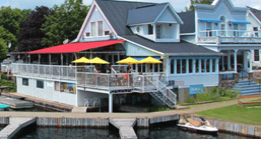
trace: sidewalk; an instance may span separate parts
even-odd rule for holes
[[[214,109],[218,108],[225,107],[233,105],[235,105],[239,102],[238,101],[237,99],[233,100],[219,102],[204,104],[197,105],[187,106],[191,108],[189,109],[183,110],[190,113],[194,113],[202,111],[211,110],[209,109]],[[241,99],[242,102],[247,102],[249,101],[261,99],[262,98],[244,98],[246,99]]]

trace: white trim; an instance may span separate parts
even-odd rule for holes
[[[77,81],[75,80],[68,80],[54,79],[45,78],[39,77],[30,76],[20,75],[15,75],[13,76],[24,78],[33,79],[45,81],[49,81],[60,82],[75,83],[77,83]]]
[[[154,22],[149,22],[147,23],[143,23],[133,24],[127,25],[130,26],[139,26],[143,25],[154,24]]]
[[[251,10],[248,10],[248,13],[250,13],[260,25],[261,27],[261,21],[259,21],[259,19],[255,16]],[[259,29],[258,28],[258,30],[259,30]]]
[[[105,21],[108,25],[110,28],[111,29],[112,29],[115,36],[118,36],[115,30],[112,26],[110,22],[109,22],[107,18],[104,14],[100,7],[99,6],[96,2],[95,0],[94,0],[90,9],[84,21],[84,23],[83,23],[78,35],[76,39],[78,42],[81,38],[82,33],[83,34],[85,28],[88,23],[88,21],[93,13],[95,7],[96,8],[97,8],[99,12],[100,12],[102,16],[105,20]]]
[[[168,7],[169,7],[171,11],[175,17],[175,19],[176,17],[180,25],[181,24],[185,24],[183,22],[174,9],[170,3],[168,2],[164,9],[163,9],[155,20],[154,23],[158,22],[157,21],[162,15]]]
[[[151,49],[147,47],[134,42],[120,36],[117,36],[117,37],[127,41],[136,45],[144,48],[151,51],[159,54],[164,55],[164,53],[156,51],[156,50]]]

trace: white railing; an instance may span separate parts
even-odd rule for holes
[[[134,91],[145,92],[156,92],[157,88],[153,83],[155,83],[161,80],[159,75],[140,75],[133,73],[132,74],[128,73],[119,73],[115,74],[113,73],[109,74],[97,73],[77,72],[77,82],[78,86],[88,87],[90,88],[110,90],[121,89],[133,89]]]
[[[200,31],[198,37],[198,42],[203,43],[261,43],[261,34],[259,31],[255,31],[237,30],[211,30],[207,31]]]
[[[177,95],[168,88],[166,87],[168,86],[161,82],[161,79],[156,79],[156,81],[151,81],[147,76],[146,79],[152,83],[157,89],[158,92],[163,93],[161,94],[165,97],[163,98],[166,98],[162,100],[166,101],[165,99],[167,99],[175,105],[176,105],[177,101]]]
[[[12,66],[12,73],[17,75],[21,75],[38,77],[54,79],[75,80],[76,80],[76,67],[74,66],[66,66],[48,65],[29,64],[23,64],[13,63]]]

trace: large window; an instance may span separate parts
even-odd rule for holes
[[[254,61],[260,61],[260,59],[259,50],[254,50]]]
[[[26,78],[22,78],[22,85],[27,86],[29,85],[29,80]]]
[[[96,23],[95,22],[91,22],[91,36],[94,36],[92,37],[96,36]]]
[[[98,21],[98,36],[103,36],[103,21]]]
[[[172,59],[171,64],[171,69],[170,67],[171,74],[181,74],[204,73],[212,73],[218,71],[216,70],[218,66],[217,65],[216,59],[207,59],[193,58],[191,59],[177,59],[173,61]],[[172,68],[175,67],[174,69]]]
[[[38,88],[42,88],[43,90],[44,86],[44,81],[40,80],[37,80],[36,88],[37,87]]]

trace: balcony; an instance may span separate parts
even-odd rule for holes
[[[210,30],[208,31],[200,31],[198,37],[198,43],[211,44],[247,44],[245,43],[254,44],[260,44],[261,42],[261,33],[258,31],[250,31],[232,30],[224,30],[226,31],[218,30]]]

